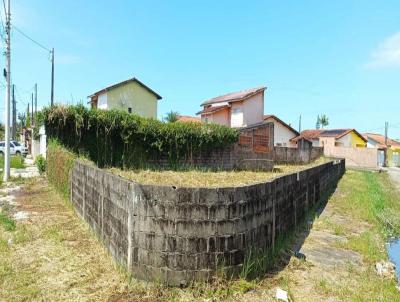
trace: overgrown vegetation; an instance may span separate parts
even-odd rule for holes
[[[47,158],[46,163],[47,177],[50,183],[60,192],[66,197],[69,197],[70,191],[70,180],[69,176],[75,160],[77,156],[63,147],[55,140],[50,140],[48,144],[47,151]]]
[[[37,167],[40,174],[43,174],[46,170],[46,160],[41,154],[37,156],[35,160],[35,163]]]
[[[175,166],[180,159],[190,159],[197,154],[225,147],[238,140],[238,132],[230,128],[214,124],[188,123],[164,123],[154,119],[146,118],[116,110],[90,110],[81,105],[75,106],[60,106],[47,107],[43,111],[43,119],[48,137],[55,139],[75,153],[86,156],[100,167],[140,168],[146,165],[149,159],[157,159],[167,157],[171,167]]]
[[[22,156],[16,155],[10,157],[10,167],[12,168],[21,169],[25,168],[24,159]],[[4,167],[4,156],[0,156],[0,168],[3,169]]]

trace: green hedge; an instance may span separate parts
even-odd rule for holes
[[[100,167],[110,166],[126,168],[139,168],[147,165],[148,159],[155,160],[167,157],[172,166],[180,160],[188,160],[199,153],[222,148],[232,144],[237,141],[239,135],[237,131],[227,127],[214,124],[188,123],[177,122],[173,123],[165,123],[154,119],[142,117],[117,110],[106,111],[102,110],[88,109],[81,105],[76,106],[53,106],[43,110],[43,119],[48,137],[56,139],[69,149],[78,154],[82,154],[94,162]]]
[[[50,140],[47,149],[46,170],[47,178],[52,185],[66,197],[68,198],[70,194],[70,178],[69,176],[75,160],[77,156],[71,152],[67,150],[54,140]]]

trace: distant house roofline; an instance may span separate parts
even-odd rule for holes
[[[263,86],[262,87],[258,87],[245,90],[237,92],[234,92],[219,96],[213,98],[203,102],[201,105],[202,106],[210,105],[215,103],[226,102],[236,102],[245,100],[259,93],[264,91],[267,87]]]
[[[224,105],[220,106],[216,106],[212,107],[211,106],[204,109],[196,113],[196,115],[200,115],[201,114],[205,115],[206,114],[211,114],[221,110],[223,110],[230,107],[230,105]]]
[[[363,136],[368,140],[370,139],[374,141],[378,144],[383,148],[386,148],[384,138],[385,140],[384,135],[379,134],[375,133],[364,133]],[[388,138],[387,141],[387,146],[394,147],[400,147],[400,142],[397,141],[393,139]]]
[[[353,132],[358,136],[365,142],[369,141],[355,129],[330,129],[328,130],[324,130],[318,135],[321,137],[334,137],[337,139],[341,138],[350,133]],[[329,132],[339,132],[336,134],[330,135]]]
[[[187,122],[202,123],[201,118],[197,117],[190,116],[186,115],[179,115],[177,121],[182,122]]]
[[[338,139],[350,133],[350,132],[354,132],[357,136],[359,136],[366,144],[368,140],[355,129],[310,129],[306,130],[303,130],[300,134],[300,135],[290,140],[294,142],[298,140],[303,138],[309,140],[317,140],[321,137],[333,137],[336,139]]]
[[[289,130],[294,133],[295,133],[296,136],[298,136],[301,134],[293,128],[282,120],[277,117],[278,116],[272,115],[264,115],[263,118],[263,120],[266,120],[270,118],[275,120],[279,123],[281,124]]]
[[[144,88],[154,95],[155,95],[158,100],[160,100],[163,98],[153,90],[147,86],[139,80],[137,78],[133,77],[133,78],[120,82],[102,89],[88,96],[88,98],[93,98],[91,97],[97,96],[108,91],[120,86],[124,85],[131,82],[135,82],[137,83]]]

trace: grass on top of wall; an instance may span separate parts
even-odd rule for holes
[[[240,186],[252,184],[260,182],[264,182],[286,174],[295,173],[314,166],[322,164],[328,161],[326,158],[321,158],[309,164],[299,165],[275,165],[274,170],[270,172],[256,171],[224,171],[190,170],[177,171],[165,170],[156,171],[152,170],[123,170],[115,168],[108,169],[109,171],[122,177],[142,184],[163,185],[171,185],[179,187],[217,187]]]

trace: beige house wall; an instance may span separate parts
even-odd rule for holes
[[[208,117],[208,122],[220,124],[221,125],[230,126],[230,119],[229,117],[230,111],[229,109],[225,109],[216,112],[212,114],[204,115],[204,121],[206,117],[207,119]]]
[[[259,123],[263,122],[264,108],[264,92],[261,92],[243,101],[242,105],[243,115],[243,126],[250,126]]]
[[[346,160],[346,167],[374,168],[378,168],[378,149],[369,148],[347,147],[335,147],[330,144],[326,144],[328,145],[324,145],[324,154],[326,157],[343,158]]]

